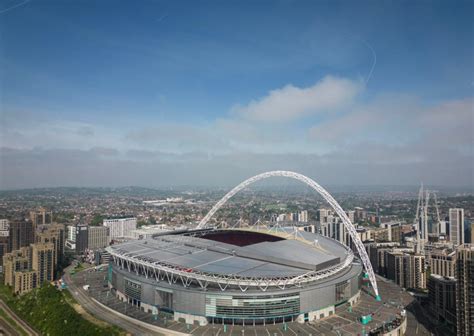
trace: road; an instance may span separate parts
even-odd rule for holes
[[[0,309],[1,309],[13,320],[27,333],[30,335],[40,335],[24,321],[17,316],[0,298]],[[6,320],[5,323],[7,323]],[[1,324],[4,325],[4,323]]]
[[[135,321],[131,318],[126,317],[119,313],[110,310],[91,298],[85,290],[81,287],[76,286],[72,280],[69,271],[73,268],[69,267],[65,271],[63,278],[67,285],[70,292],[80,305],[95,317],[114,325],[118,326],[130,333],[134,335],[170,335],[170,332],[162,333],[158,332],[156,326],[149,325],[149,327],[144,323],[140,321]],[[186,335],[182,333],[175,333],[175,335]]]

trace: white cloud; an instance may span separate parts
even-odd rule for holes
[[[140,123],[138,128],[127,127],[118,129],[80,122],[63,120],[28,120],[28,124],[4,114],[0,138],[0,171],[0,189],[35,186],[39,183],[50,185],[93,185],[146,184],[160,175],[159,183],[180,184],[222,184],[233,183],[258,172],[273,169],[288,169],[308,174],[325,183],[356,184],[416,184],[421,180],[432,184],[473,186],[474,101],[471,97],[428,105],[420,98],[398,94],[375,97],[367,101],[349,104],[336,113],[326,114],[319,124],[299,123],[266,123],[240,117],[219,118],[206,124],[180,123]]]
[[[310,139],[318,143],[325,143],[337,147],[345,144],[364,143],[373,143],[393,145],[404,144],[421,146],[425,149],[430,148],[451,148],[457,150],[467,146],[472,146],[474,136],[472,130],[474,126],[474,100],[470,98],[440,102],[434,105],[428,106],[418,99],[401,95],[399,96],[384,96],[377,98],[366,104],[356,106],[348,112],[342,115],[314,125],[308,131]]]
[[[236,106],[231,110],[238,115],[251,120],[272,121],[287,121],[311,115],[337,110],[351,103],[357,95],[363,88],[363,82],[330,76],[326,76],[320,81],[310,87],[304,88],[300,88],[289,84],[282,88],[270,91],[268,95],[257,100],[253,100],[245,106]]]

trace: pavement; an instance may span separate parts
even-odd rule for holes
[[[129,314],[122,314],[118,311],[111,310],[98,302],[85,291],[79,281],[73,281],[73,278],[79,278],[85,274],[89,274],[89,270],[85,270],[71,277],[70,272],[73,267],[68,267],[65,272],[63,279],[68,286],[68,289],[79,304],[92,315],[97,318],[106,321],[112,325],[116,325],[128,332],[134,335],[172,335],[166,330],[160,331],[153,325],[148,326],[140,320],[136,320],[127,316]]]
[[[70,286],[70,290],[80,303],[84,302],[88,311],[93,307],[97,308],[98,302],[123,316],[127,316],[142,322],[165,329],[164,334],[180,333],[198,335],[226,336],[265,335],[271,336],[284,335],[340,335],[363,335],[384,327],[386,331],[396,327],[402,320],[401,312],[408,306],[416,307],[416,302],[413,296],[389,280],[379,277],[378,282],[379,289],[383,301],[376,301],[364,285],[360,302],[350,309],[348,303],[336,308],[336,314],[324,319],[303,324],[295,322],[288,322],[283,324],[251,325],[233,325],[210,324],[206,326],[192,325],[174,321],[171,314],[161,312],[157,317],[143,311],[139,308],[123,302],[116,298],[113,291],[108,288],[106,267],[100,271],[86,270],[78,273],[71,279],[68,272],[66,281]],[[407,311],[407,335],[431,335],[424,322],[416,319],[412,312]],[[143,329],[136,331],[137,326],[126,324],[120,325],[117,320],[117,316],[110,312],[105,317],[100,314],[92,313],[97,317],[118,325],[133,334],[143,334]],[[362,315],[372,314],[372,322],[363,326],[359,320]],[[85,291],[81,287],[86,284],[90,285],[89,290]],[[417,312],[418,319],[424,320],[421,313]]]

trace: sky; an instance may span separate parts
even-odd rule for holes
[[[470,1],[144,1],[1,0],[0,5],[0,189],[66,186],[229,186],[255,174],[270,170],[292,170],[309,176],[323,185],[419,185],[457,186],[474,189],[474,3]]]

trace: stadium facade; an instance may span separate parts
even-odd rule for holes
[[[187,323],[205,325],[209,323],[244,324],[264,324],[295,320],[301,323],[322,318],[334,314],[336,306],[348,302],[352,305],[359,299],[362,266],[350,249],[336,241],[320,235],[298,230],[294,227],[267,230],[247,229],[207,229],[169,232],[143,240],[132,241],[108,247],[112,258],[109,267],[109,286],[120,299],[150,312],[165,311],[172,313],[175,320],[183,320]]]

